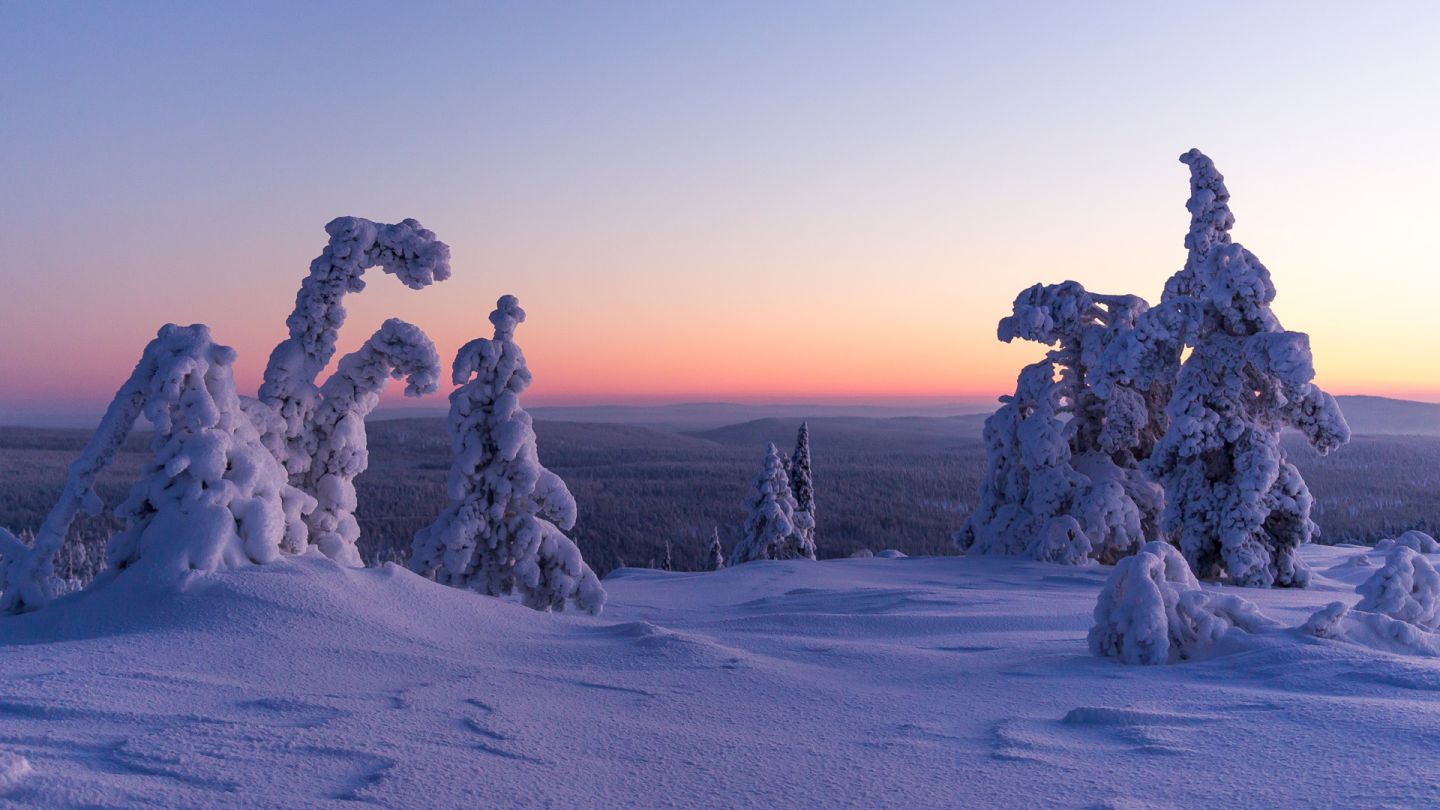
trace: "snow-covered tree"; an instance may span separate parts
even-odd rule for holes
[[[142,414],[154,425],[154,460],[118,512],[126,518],[126,529],[110,541],[109,564],[117,570],[143,562],[152,570],[170,573],[273,560],[283,543],[304,537],[303,513],[314,507],[314,501],[287,483],[283,469],[261,443],[257,432],[240,407],[229,368],[235,352],[213,342],[205,325],[185,327],[170,324],[147,345],[134,371],[117,393],[80,457],[70,465],[64,490],[30,546],[0,529],[0,610],[14,612],[41,607],[68,588],[56,574],[56,559],[77,513],[98,514],[104,507],[94,488],[96,477],[109,465]]]
[[[768,447],[763,471],[755,480],[753,492],[746,505],[749,512],[742,537],[730,557],[735,564],[757,560],[816,559],[814,543],[807,543],[804,536],[796,531],[794,520],[796,506],[784,458],[772,442]]]
[[[230,371],[234,350],[214,343],[206,326],[181,327],[167,324],[146,349],[141,364],[144,383],[143,412],[155,430],[151,445],[155,456],[116,513],[125,518],[125,528],[111,540],[107,552],[111,572],[133,569],[155,576],[173,578],[191,571],[210,571],[272,561],[280,555],[282,546],[304,536],[302,514],[314,508],[314,501],[289,485],[284,469],[262,443],[256,429],[241,408]]]
[[[815,508],[808,427],[808,423],[802,422],[797,435],[796,444],[788,465],[788,470],[792,491],[796,504],[793,522],[801,545],[814,548],[816,543],[816,529]]]
[[[501,297],[490,319],[495,328],[494,339],[474,339],[459,350],[453,366],[453,383],[459,387],[450,395],[449,428],[455,453],[448,486],[451,503],[434,522],[415,536],[410,563],[412,569],[439,582],[496,596],[517,592],[527,606],[540,610],[563,609],[568,602],[593,614],[601,611],[606,594],[574,543],[563,532],[574,527],[577,504],[561,479],[540,465],[531,417],[520,407],[519,398],[532,379],[513,332],[526,316],[513,295]]]
[[[1209,158],[1194,149],[1180,158],[1191,168],[1191,230],[1185,241],[1189,252],[1185,266],[1167,285],[1162,308],[1183,313],[1193,350],[1180,369],[1168,409],[1170,423],[1148,462],[1148,471],[1164,488],[1167,498],[1161,527],[1201,578],[1212,579],[1224,574],[1235,584],[1258,587],[1306,585],[1309,573],[1295,551],[1317,531],[1310,517],[1312,498],[1297,469],[1288,461],[1279,440],[1284,429],[1295,428],[1323,455],[1349,440],[1349,430],[1334,398],[1313,385],[1314,370],[1307,335],[1283,330],[1270,307],[1276,293],[1267,268],[1243,246],[1230,240],[1231,215],[1223,179]]]
[[[1127,664],[1164,664],[1192,658],[1220,642],[1232,632],[1256,632],[1278,626],[1251,603],[1236,596],[1203,591],[1183,557],[1170,545],[1162,541],[1151,541],[1136,554],[1120,560],[1101,591],[1094,612],[1094,624],[1088,635],[1089,647],[1096,656],[1114,657]]]
[[[987,425],[987,468],[978,508],[956,539],[962,549],[980,553],[1025,554],[1072,529],[1068,525],[1050,529],[1050,520],[1066,515],[1079,525],[1069,548],[1089,547],[1089,555],[1108,563],[1135,551],[1155,524],[1162,502],[1157,486],[1146,480],[1138,467],[1155,441],[1157,414],[1163,415],[1163,399],[1142,393],[1129,384],[1110,384],[1100,391],[1101,364],[1107,348],[1132,329],[1147,305],[1137,297],[1093,294],[1075,281],[1055,285],[1035,285],[1018,295],[1011,314],[999,323],[1000,340],[1026,339],[1053,346],[1044,360],[1023,370],[1015,393]],[[1084,558],[1051,549],[1039,552],[1044,559],[1084,562]],[[1044,492],[1031,492],[1030,467],[1035,484],[1050,487]]]
[[[360,531],[354,515],[357,504],[354,478],[369,466],[365,420],[378,404],[380,394],[389,378],[406,379],[406,396],[418,396],[434,392],[439,382],[439,360],[432,342],[418,327],[398,319],[389,319],[361,348],[341,358],[336,371],[322,384],[310,427],[315,443],[314,456],[302,477],[304,490],[317,498],[317,508],[306,517],[310,543],[331,559],[354,568],[364,565],[356,546]]]
[[[320,443],[313,427],[313,415],[321,396],[315,380],[335,354],[338,332],[347,314],[342,302],[346,293],[364,290],[363,273],[375,265],[396,276],[409,288],[420,289],[450,277],[450,248],[413,218],[394,224],[381,224],[357,217],[340,217],[325,225],[330,240],[320,256],[313,261],[297,295],[295,308],[286,321],[290,336],[272,351],[259,392],[259,399],[271,412],[268,416],[252,406],[246,409],[265,432],[265,441],[293,477],[306,473]]]
[[[716,571],[721,570],[726,567],[726,561],[721,540],[717,526],[712,531],[712,537],[708,554],[708,564],[709,570]]]

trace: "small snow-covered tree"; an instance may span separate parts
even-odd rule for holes
[[[569,603],[594,614],[601,611],[606,593],[572,541],[564,533],[576,524],[576,503],[562,480],[540,464],[531,417],[520,407],[519,398],[532,379],[513,331],[526,317],[513,295],[500,298],[490,318],[495,328],[494,339],[474,339],[459,350],[453,366],[453,381],[458,387],[450,396],[449,428],[455,455],[448,486],[451,503],[434,522],[415,536],[410,563],[412,569],[439,582],[496,596],[518,592],[526,606],[541,610],[562,609]]]
[[[796,506],[784,458],[772,442],[768,447],[763,471],[755,480],[753,492],[747,503],[749,513],[742,537],[731,555],[734,564],[760,560],[815,559],[815,547],[795,530],[794,517]]]
[[[1235,585],[1301,587],[1308,583],[1308,572],[1295,551],[1311,539],[1317,529],[1310,517],[1312,498],[1296,467],[1288,461],[1279,440],[1284,429],[1296,429],[1323,455],[1349,440],[1349,430],[1334,398],[1313,385],[1314,370],[1307,335],[1283,330],[1270,307],[1276,293],[1267,268],[1240,244],[1231,242],[1228,231],[1233,221],[1223,180],[1210,158],[1193,149],[1180,158],[1191,168],[1191,230],[1185,241],[1189,252],[1185,267],[1167,285],[1165,307],[1184,312],[1193,350],[1180,369],[1168,409],[1170,423],[1148,462],[1148,472],[1164,486],[1167,501],[1161,526],[1200,577],[1210,579],[1225,574]]]
[[[382,224],[358,217],[340,217],[325,225],[330,242],[313,262],[297,296],[294,310],[286,321],[290,336],[274,348],[268,362],[258,398],[269,410],[268,415],[252,405],[247,411],[263,430],[266,443],[294,477],[307,471],[320,443],[313,426],[313,414],[322,396],[314,380],[334,356],[339,330],[347,316],[342,301],[346,293],[364,290],[363,273],[376,265],[396,276],[409,288],[420,289],[450,277],[450,248],[413,218],[394,224]]]
[[[1276,627],[1277,623],[1262,615],[1253,604],[1236,596],[1203,591],[1182,556],[1164,541],[1151,541],[1136,554],[1120,560],[1101,591],[1094,612],[1094,624],[1087,637],[1092,653],[1098,656],[1119,658],[1125,664],[1164,664],[1196,657],[1234,632],[1255,632]]]
[[[796,444],[788,465],[788,470],[792,491],[796,504],[793,522],[801,545],[813,548],[816,543],[816,529],[815,508],[808,426],[807,422],[802,422],[797,435]]]
[[[716,526],[712,531],[712,537],[708,554],[708,562],[709,570],[716,571],[720,570],[726,567],[726,561],[718,529]]]
[[[206,326],[171,326],[164,326],[144,354],[144,414],[155,429],[151,445],[155,456],[116,512],[125,518],[125,528],[111,540],[107,552],[111,572],[135,569],[160,578],[173,578],[191,571],[210,571],[275,560],[286,542],[303,536],[302,514],[314,508],[314,501],[289,485],[284,469],[262,443],[256,429],[241,408],[231,374],[234,350],[214,343]]]
[[[419,396],[436,391],[439,378],[439,360],[432,342],[418,327],[398,319],[389,319],[360,349],[341,358],[337,369],[322,386],[310,427],[315,443],[314,455],[302,478],[305,490],[317,498],[317,507],[306,517],[310,543],[331,559],[351,567],[364,566],[356,545],[361,531],[354,516],[357,503],[354,479],[369,466],[365,420],[378,404],[380,394],[389,378],[406,379],[406,396]]]

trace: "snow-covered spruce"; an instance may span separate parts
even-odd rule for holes
[[[111,539],[107,552],[109,568],[98,581],[132,569],[163,580],[173,579],[192,571],[212,571],[275,560],[284,546],[304,537],[303,513],[314,508],[314,500],[290,486],[284,470],[261,442],[258,432],[241,408],[231,374],[234,350],[214,343],[205,325],[184,326],[166,325],[146,348],[141,363],[143,413],[155,429],[151,445],[155,456],[116,513],[125,519],[125,528]]]
[[[532,380],[520,347],[514,342],[514,328],[526,318],[515,296],[502,296],[490,318],[495,328],[494,339],[475,339],[459,349],[453,367],[453,381],[458,387],[450,396],[449,426],[454,454],[448,487],[451,503],[434,522],[414,537],[410,562],[412,569],[439,582],[495,596],[518,593],[525,605],[539,610],[562,609],[569,603],[594,614],[601,611],[606,593],[576,546],[563,532],[574,527],[577,504],[561,479],[540,465],[531,417],[520,407],[519,397]]]
[[[1011,314],[999,322],[1000,340],[1026,339],[1053,346],[1044,359],[1023,369],[1015,393],[986,424],[987,466],[978,507],[956,538],[961,549],[978,553],[1028,555],[1033,548],[1047,559],[1067,558],[1082,563],[1085,558],[1044,549],[1044,541],[1072,528],[1067,525],[1051,528],[1051,520],[1065,515],[1078,525],[1077,545],[1088,547],[1090,556],[1108,563],[1133,552],[1154,529],[1163,500],[1157,487],[1146,479],[1139,468],[1163,426],[1163,398],[1156,393],[1138,390],[1133,384],[1104,378],[1102,361],[1108,348],[1131,330],[1147,304],[1137,297],[1093,294],[1075,281],[1054,285],[1035,285],[1018,295]]]
[[[335,354],[338,332],[347,314],[341,302],[346,293],[364,290],[363,275],[368,268],[379,266],[385,272],[396,275],[408,288],[420,289],[450,277],[450,248],[413,218],[394,224],[381,224],[357,217],[339,217],[324,227],[330,238],[321,255],[313,261],[297,295],[295,307],[286,322],[290,336],[272,351],[259,392],[259,400],[273,412],[272,417],[247,408],[265,433],[264,440],[293,476],[306,472],[319,444],[312,425],[312,413],[319,405],[320,392],[314,381]]]
[[[1267,269],[1242,245],[1230,242],[1228,232],[1232,219],[1222,178],[1208,157],[1194,150],[1180,157],[1191,169],[1191,230],[1185,241],[1189,252],[1185,268],[1167,284],[1165,308],[1183,313],[1190,322],[1192,352],[1180,369],[1168,409],[1170,424],[1147,463],[1148,473],[1164,486],[1166,504],[1161,526],[1202,579],[1226,577],[1234,584],[1257,587],[1306,585],[1310,576],[1295,551],[1317,531],[1310,517],[1312,498],[1296,467],[1288,461],[1279,441],[1284,429],[1297,429],[1322,455],[1349,441],[1349,430],[1334,398],[1313,385],[1314,369],[1307,335],[1283,330],[1270,308],[1276,292]]]
[[[1198,656],[1235,632],[1256,632],[1274,628],[1278,624],[1262,615],[1253,604],[1236,596],[1202,591],[1184,558],[1172,546],[1159,540],[1145,544],[1137,554],[1120,560],[1101,591],[1094,613],[1094,624],[1087,637],[1091,651],[1097,656],[1117,658],[1125,664],[1155,664],[1172,663]]]
[[[759,560],[816,559],[814,543],[807,543],[805,537],[795,530],[794,515],[796,506],[784,458],[772,442],[767,448],[763,471],[755,480],[753,492],[746,505],[749,513],[741,539],[731,554],[732,565]]]
[[[800,537],[800,543],[814,549],[816,543],[816,531],[815,506],[808,427],[808,423],[802,422],[797,434],[796,444],[788,465],[788,470],[792,491],[796,504],[793,521],[795,530]]]
[[[331,559],[351,567],[364,566],[356,545],[361,531],[354,516],[357,503],[354,479],[369,466],[365,420],[378,404],[380,394],[389,378],[406,379],[405,395],[414,397],[435,392],[440,376],[439,360],[432,342],[421,329],[400,319],[388,319],[361,348],[341,358],[337,369],[320,388],[320,397],[310,427],[316,444],[313,459],[303,477],[303,489],[317,498],[317,507],[306,517],[310,543]],[[304,548],[291,548],[286,551],[297,552]]]
[[[712,531],[712,536],[709,548],[707,565],[710,571],[714,571],[723,570],[726,566],[726,561],[721,540],[717,526]]]

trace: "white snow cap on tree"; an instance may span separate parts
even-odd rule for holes
[[[305,536],[301,515],[314,507],[314,501],[289,485],[284,469],[263,445],[253,424],[241,409],[231,374],[234,350],[214,343],[205,325],[185,327],[167,324],[147,347],[137,372],[144,379],[143,412],[155,429],[151,445],[155,456],[116,513],[125,517],[126,527],[111,539],[106,555],[113,572],[134,569],[162,579],[172,579],[193,571],[211,571],[276,560],[287,540]]]
[[[1417,530],[1408,530],[1396,538],[1389,538],[1383,539],[1375,544],[1374,549],[1378,551],[1392,550],[1398,547],[1409,548],[1419,553],[1426,554],[1440,553],[1440,544],[1432,536]]]
[[[316,496],[318,507],[306,517],[310,543],[331,559],[350,567],[364,566],[356,546],[361,531],[354,516],[357,501],[354,478],[369,466],[365,420],[379,402],[380,394],[389,378],[406,379],[406,396],[420,396],[437,390],[440,371],[438,355],[430,339],[419,328],[400,319],[391,318],[359,349],[342,358],[336,370],[320,389],[320,401],[313,414],[311,426],[316,446],[311,464],[304,476],[304,489]],[[286,549],[295,553],[304,549]]]
[[[1168,409],[1170,425],[1148,462],[1148,472],[1165,486],[1166,502],[1161,528],[1178,545],[1199,577],[1210,579],[1225,574],[1235,584],[1256,587],[1306,585],[1310,576],[1295,551],[1317,531],[1310,517],[1312,498],[1302,478],[1279,444],[1283,429],[1297,428],[1322,455],[1349,441],[1349,430],[1334,398],[1311,384],[1314,374],[1307,335],[1283,331],[1269,306],[1276,293],[1268,271],[1245,247],[1229,241],[1228,230],[1232,220],[1222,179],[1209,159],[1194,149],[1180,159],[1191,167],[1191,229],[1185,243],[1191,251],[1184,270],[1167,285],[1167,307],[1182,309],[1191,323],[1193,351],[1181,368]]]
[[[305,473],[316,449],[317,440],[310,428],[311,414],[318,404],[319,393],[314,380],[334,356],[338,332],[347,314],[341,302],[346,293],[364,290],[363,272],[378,265],[386,272],[395,275],[409,288],[420,289],[450,277],[450,248],[413,218],[394,224],[381,224],[357,217],[339,217],[325,226],[330,240],[320,256],[313,261],[297,295],[295,309],[286,321],[290,336],[272,351],[258,398],[279,416],[278,422],[268,422],[261,427],[283,429],[283,436],[266,435],[267,445],[277,452],[291,475]]]
[[[742,538],[732,553],[732,562],[736,564],[758,560],[815,559],[816,555],[813,542],[807,543],[805,537],[796,531],[794,520],[796,506],[784,458],[772,442],[768,447],[763,471],[755,480],[753,493],[747,503],[749,513]]]
[[[723,552],[723,548],[718,529],[716,526],[712,531],[712,538],[709,549],[708,558],[708,563],[710,570],[714,571],[723,570],[726,566],[726,560]]]
[[[1409,547],[1401,545],[1393,548],[1382,567],[1355,589],[1362,597],[1353,607],[1337,601],[1315,612],[1301,628],[1304,633],[1323,638],[1341,639],[1371,647],[1409,654],[1440,656],[1440,574],[1425,556]]]
[[[490,318],[495,327],[494,339],[474,339],[459,350],[453,366],[453,381],[458,387],[450,396],[449,426],[455,456],[449,479],[450,506],[431,525],[417,533],[412,546],[411,568],[439,582],[496,596],[518,592],[525,604],[538,610],[563,609],[569,601],[593,614],[601,611],[606,594],[574,543],[563,532],[574,527],[577,504],[561,479],[540,465],[531,417],[519,406],[519,396],[532,380],[519,346],[514,342],[514,328],[526,318],[515,296],[502,296]]]
[[[795,530],[799,536],[798,543],[814,549],[816,534],[815,508],[808,427],[808,423],[802,422],[797,434],[797,441],[788,466],[790,482],[796,505],[793,521]]]
[[[1136,555],[1120,560],[1100,593],[1094,613],[1094,624],[1087,637],[1093,655],[1117,658],[1125,664],[1164,664],[1192,658],[1215,646],[1233,632],[1255,632],[1276,627],[1276,623],[1262,615],[1253,604],[1238,597],[1203,591],[1182,556],[1168,543],[1154,541],[1146,544]]]

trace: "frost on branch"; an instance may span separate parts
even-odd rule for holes
[[[314,260],[297,296],[294,310],[286,322],[290,336],[272,351],[258,398],[278,416],[278,421],[263,417],[260,424],[267,429],[266,445],[280,452],[280,458],[292,476],[306,472],[318,442],[310,423],[320,395],[314,380],[334,356],[338,332],[347,315],[341,301],[346,293],[364,290],[363,271],[376,266],[397,277],[409,288],[420,289],[450,277],[450,248],[413,218],[394,224],[380,224],[357,217],[339,217],[325,226],[330,239],[320,256]],[[277,436],[268,430],[284,431]]]
[[[796,505],[783,457],[773,443],[768,445],[763,470],[754,482],[754,490],[746,505],[749,513],[741,539],[732,553],[732,564],[761,560],[816,559],[814,543],[807,543],[805,537],[796,531],[794,517]]]
[[[1182,556],[1168,543],[1157,541],[1147,543],[1139,553],[1119,561],[1099,595],[1088,640],[1093,655],[1117,658],[1125,664],[1164,664],[1197,657],[1236,632],[1251,633],[1274,628],[1277,624],[1261,614],[1253,604],[1238,597],[1203,591]]]
[[[1282,430],[1296,428],[1322,455],[1348,441],[1349,430],[1334,398],[1312,385],[1314,374],[1307,335],[1284,331],[1269,306],[1276,293],[1268,271],[1246,248],[1229,240],[1230,215],[1223,180],[1208,158],[1194,150],[1181,157],[1192,169],[1187,265],[1167,286],[1167,306],[1184,310],[1193,351],[1181,367],[1168,408],[1170,425],[1148,462],[1148,472],[1165,487],[1166,504],[1161,527],[1203,579],[1226,575],[1235,584],[1258,587],[1306,585],[1310,576],[1295,551],[1317,531],[1310,518],[1312,498],[1301,476],[1279,444]]]
[[[163,578],[174,578],[190,571],[211,571],[276,560],[283,545],[303,536],[302,514],[315,506],[313,500],[289,485],[283,468],[262,444],[255,428],[241,408],[231,374],[234,350],[214,343],[205,325],[184,326],[165,325],[146,349],[137,371],[144,414],[155,430],[151,445],[155,456],[116,513],[125,519],[125,528],[111,539],[106,555],[113,571],[132,569]]]
[[[601,611],[606,594],[574,543],[563,532],[574,527],[577,505],[561,479],[540,465],[531,417],[520,407],[519,396],[532,381],[522,353],[514,338],[515,327],[526,318],[515,297],[502,296],[490,318],[495,327],[494,339],[474,339],[459,350],[453,366],[453,381],[458,387],[450,396],[449,426],[454,454],[448,487],[451,503],[434,522],[414,537],[410,567],[439,582],[496,596],[518,592],[526,606],[540,610],[563,609],[568,602],[593,614]]]
[[[793,521],[799,544],[814,549],[816,534],[815,507],[808,428],[808,423],[802,422],[797,435],[797,441],[788,466],[790,482],[796,505]]]
[[[1129,334],[1147,307],[1138,297],[1093,294],[1071,280],[1060,285],[1034,285],[1016,298],[1012,314],[999,323],[1000,340],[1026,339],[1052,346],[1045,359],[1023,370],[1016,392],[986,424],[987,466],[979,507],[957,539],[962,549],[995,554],[1040,554],[1043,559],[1085,561],[1073,554],[1041,549],[1047,538],[1054,539],[1075,527],[1059,524],[1052,530],[1049,521],[1064,515],[1079,526],[1070,548],[1087,545],[1091,556],[1108,563],[1133,552],[1153,530],[1162,504],[1158,490],[1138,469],[1163,427],[1163,391],[1157,386],[1143,391],[1130,382],[1108,378],[1104,361],[1111,346]],[[1032,493],[1031,484],[1044,488]]]
[[[440,373],[439,360],[432,342],[419,328],[400,319],[389,319],[360,349],[341,358],[337,369],[320,388],[320,399],[311,424],[315,445],[313,458],[303,478],[305,490],[315,496],[319,505],[306,517],[310,542],[329,558],[352,567],[364,566],[356,546],[360,531],[354,515],[357,504],[354,479],[369,466],[365,420],[378,404],[381,392],[389,378],[406,379],[405,395],[419,396],[436,391]]]

